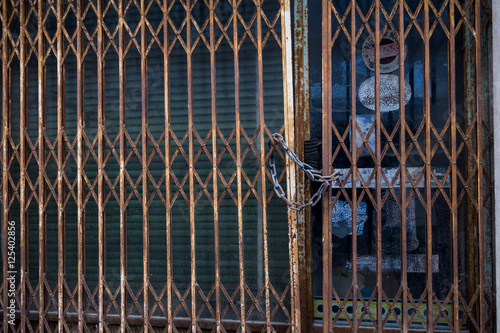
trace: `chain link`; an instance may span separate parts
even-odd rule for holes
[[[318,190],[310,199],[307,203],[303,204],[289,200],[286,196],[285,192],[279,183],[275,163],[274,155],[272,152],[269,161],[269,165],[276,195],[286,203],[288,208],[293,210],[300,211],[307,207],[316,205],[320,200],[324,191],[333,184],[333,181],[337,180],[342,175],[338,170],[328,176],[322,175],[322,170],[318,170],[307,164],[299,160],[296,155],[285,142],[282,135],[278,133],[274,133],[272,136],[274,140],[272,144],[280,143],[286,153],[299,167],[311,181],[317,182],[321,182],[320,188]]]

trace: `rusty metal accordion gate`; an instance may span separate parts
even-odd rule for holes
[[[157,331],[173,332],[322,331],[454,331],[487,332],[495,330],[493,288],[491,147],[488,50],[491,14],[487,0],[347,0],[343,1],[235,0],[6,0],[0,2],[2,79],[1,176],[2,231],[0,305],[3,331]],[[344,175],[324,193],[321,206],[299,212],[287,209],[273,191],[273,179],[267,165],[272,152],[289,199],[304,202],[315,188],[278,146],[268,145],[277,131],[302,161],[315,148],[326,176],[339,169]]]
[[[492,271],[492,199],[491,159],[493,136],[490,124],[488,53],[491,13],[487,0],[362,1],[337,1],[323,0],[322,5],[322,146],[324,174],[330,174],[333,168],[343,168],[344,177],[323,200],[322,249],[323,273],[320,315],[326,332],[335,331],[334,327],[345,325],[355,332],[366,326],[375,327],[377,332],[392,328],[398,331],[418,329],[430,332],[437,330],[482,332],[495,331]],[[342,207],[350,213],[351,221],[346,231],[338,223]],[[349,277],[343,284],[340,272]],[[333,306],[324,306],[327,299]]]
[[[102,1],[14,0],[1,2],[2,124],[2,279],[1,300],[3,331],[121,331],[161,329],[168,332],[291,330],[297,316],[297,284],[291,284],[297,270],[296,255],[289,256],[289,233],[296,233],[296,219],[273,193],[267,163],[271,133],[280,132],[293,144],[293,84],[290,9],[289,1],[139,0]],[[293,165],[285,166],[285,154],[279,151],[280,179],[288,182],[288,194],[293,198]],[[11,295],[11,275],[15,286]]]

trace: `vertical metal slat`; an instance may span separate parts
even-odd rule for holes
[[[398,9],[398,34],[399,52],[398,57],[399,65],[399,93],[400,141],[400,189],[401,211],[401,231],[400,235],[401,257],[401,282],[402,294],[401,305],[402,309],[401,313],[402,329],[403,332],[408,332],[409,322],[407,316],[402,314],[408,314],[408,306],[407,302],[408,298],[407,260],[407,220],[406,216],[407,208],[406,177],[407,170],[406,163],[407,154],[406,151],[406,119],[405,98],[404,94],[405,84],[404,78],[405,74],[405,29],[404,22],[405,8],[404,10],[405,0],[399,0]]]
[[[449,61],[448,65],[449,73],[449,102],[451,122],[450,132],[451,146],[451,180],[450,184],[451,194],[451,225],[452,259],[452,278],[453,300],[453,331],[458,333],[460,329],[459,319],[459,278],[458,255],[458,224],[457,179],[457,116],[456,93],[456,63],[455,56],[456,52],[455,45],[456,32],[455,29],[455,0],[450,0],[449,7]]]
[[[10,14],[9,1],[4,1],[2,8],[2,27],[3,31],[2,36],[2,124],[3,129],[2,134],[2,193],[3,241],[2,254],[4,263],[8,262],[8,250],[7,246],[8,242],[8,222],[10,218],[9,164],[10,156],[10,148],[11,120],[10,97],[10,67],[7,65],[10,57],[10,48],[8,34],[8,28],[7,24]],[[3,303],[5,308],[9,301],[8,294],[8,286],[7,275],[8,267],[5,263],[3,266]],[[8,332],[8,312],[3,310],[3,332]]]
[[[147,44],[146,35],[145,12],[146,4],[144,0],[141,0],[141,22],[142,26],[141,31],[141,71],[142,121],[142,166],[143,170],[142,174],[143,188],[143,254],[144,307],[144,331],[149,333],[149,321],[150,315],[149,294],[150,290],[149,275],[149,213],[148,200],[149,196],[148,171],[148,117],[147,74]]]
[[[27,146],[26,139],[28,123],[27,104],[27,96],[26,92],[27,88],[26,57],[26,36],[27,32],[25,31],[26,9],[27,4],[24,0],[20,0],[19,4],[20,20],[19,48],[20,56],[20,74],[19,78],[20,82],[20,159],[20,245],[20,259],[21,263],[20,285],[21,289],[20,300],[20,307],[21,319],[20,328],[23,332],[26,328],[27,298],[27,292],[26,283],[28,271],[27,259],[28,255],[28,251],[26,246],[27,242],[27,186],[26,182],[27,174]]]
[[[293,78],[292,45],[291,14],[290,1],[286,0],[281,3],[282,51],[283,81],[284,85],[283,89],[284,107],[285,137],[287,143],[297,151],[297,145],[295,133],[295,125]],[[291,327],[292,331],[301,331],[301,307],[299,253],[299,239],[298,222],[299,213],[294,210],[288,210],[290,266],[291,300]],[[296,202],[298,194],[297,181],[297,165],[287,156],[286,170],[287,180],[287,197]],[[270,281],[269,274],[268,245],[268,237],[267,218],[264,227],[264,247],[266,254],[266,292],[269,292]],[[269,294],[266,294],[266,319],[268,332],[271,332]]]
[[[78,329],[81,333],[85,326],[83,314],[85,305],[84,291],[85,251],[85,235],[84,198],[84,182],[83,178],[84,168],[84,146],[83,133],[85,124],[84,113],[84,86],[83,57],[83,49],[84,51],[82,26],[83,14],[83,3],[80,1],[77,2],[77,79],[77,225],[78,247],[77,256],[78,260],[77,267],[78,276],[77,287]],[[60,221],[62,221],[63,211],[60,211]],[[58,55],[62,51],[58,46]]]
[[[482,113],[482,68],[481,64],[482,60],[481,39],[481,0],[474,0],[474,21],[475,39],[474,44],[475,48],[474,52],[475,56],[475,91],[476,113],[476,157],[477,159],[476,164],[478,169],[477,178],[477,229],[479,244],[479,295],[480,311],[479,326],[481,331],[486,331],[486,309],[485,286],[485,236],[484,232],[483,191],[483,133],[482,126],[483,122]]]
[[[238,230],[238,237],[239,245],[238,249],[239,267],[239,280],[240,302],[240,323],[241,331],[245,332],[246,323],[245,312],[245,297],[244,278],[245,280],[244,270],[242,270],[242,265],[244,254],[243,244],[244,240],[242,235],[243,231],[242,186],[242,167],[241,144],[241,131],[240,108],[240,89],[239,66],[239,46],[238,21],[238,8],[239,4],[238,0],[233,0],[232,4],[233,10],[233,35],[234,69],[235,91],[235,111],[236,133],[236,144],[237,166],[237,198]]]
[[[217,133],[218,126],[217,123],[217,104],[216,93],[217,89],[216,84],[216,70],[215,53],[216,49],[215,32],[215,7],[214,0],[210,0],[209,6],[210,14],[209,20],[210,28],[210,48],[211,86],[211,101],[212,123],[211,131],[212,141],[212,167],[214,222],[215,270],[215,286],[216,308],[216,332],[218,333],[222,331],[221,316],[221,300],[220,259],[220,247],[219,224],[219,205],[218,182],[218,174]]]
[[[64,172],[65,146],[64,138],[65,118],[64,93],[64,66],[63,62],[64,48],[64,36],[62,32],[63,23],[62,19],[64,14],[64,1],[57,1],[57,46],[56,48],[57,66],[57,143],[58,147],[57,158],[58,171],[57,176],[57,183],[58,193],[57,197],[58,217],[58,309],[58,328],[62,331],[64,328],[64,320],[65,294],[64,290],[65,278],[65,268],[66,258],[65,243],[66,239],[65,224],[64,201],[65,193],[63,176]]]
[[[163,29],[164,85],[164,94],[165,102],[164,106],[165,122],[165,176],[166,192],[165,196],[166,208],[166,238],[167,272],[167,317],[168,323],[167,325],[168,333],[174,332],[173,315],[173,287],[173,269],[172,224],[171,195],[171,172],[170,167],[171,163],[170,156],[170,146],[171,142],[170,137],[171,120],[170,111],[170,62],[169,51],[170,47],[169,40],[169,19],[168,14],[169,4],[169,0],[163,0]]]
[[[188,159],[189,167],[189,202],[190,230],[191,252],[191,280],[190,284],[191,294],[191,332],[197,332],[197,323],[196,284],[196,248],[195,225],[195,211],[194,174],[194,155],[193,102],[193,81],[192,58],[192,53],[193,49],[192,44],[192,5],[190,0],[186,0],[187,16],[186,36],[187,70],[187,78],[188,90],[187,94],[188,100],[188,133],[189,155]]]
[[[150,315],[149,294],[150,290],[149,275],[149,213],[148,200],[149,196],[148,175],[148,108],[147,55],[147,42],[146,35],[147,29],[145,20],[146,0],[141,0],[141,6],[140,10],[141,16],[141,47],[140,51],[141,55],[141,94],[142,116],[142,131],[141,135],[142,141],[142,188],[143,194],[142,198],[143,220],[143,283],[144,329],[145,333],[149,332],[149,319]]]
[[[356,89],[351,89],[351,131],[352,185],[352,221],[357,221],[357,205],[358,207],[357,187],[353,184],[357,184],[357,144],[356,140],[357,136],[357,114],[356,110],[357,94]],[[353,331],[354,333],[358,332],[357,304],[358,292],[357,267],[357,223],[352,223],[352,291],[353,309],[352,313]],[[356,32],[356,0],[351,0],[351,24],[350,28],[351,44],[351,57],[350,61],[351,87],[356,87]]]
[[[104,97],[105,93],[104,80],[104,69],[103,12],[103,0],[97,0],[97,91],[98,125],[98,208],[98,291],[98,304],[99,332],[103,332],[105,323],[105,310],[104,283],[106,276],[106,263],[105,259],[106,243],[105,211],[104,202],[105,191],[104,176],[104,159],[105,153],[104,140],[105,122]]]
[[[120,154],[119,153],[120,165],[120,218],[120,329],[121,333],[126,332],[127,292],[126,286],[127,276],[127,255],[126,251],[127,245],[127,232],[126,209],[125,205],[126,197],[126,180],[125,176],[126,144],[125,132],[126,128],[126,105],[125,52],[124,54],[125,44],[124,38],[125,30],[124,24],[125,8],[125,4],[124,0],[119,0],[119,36],[118,34],[119,43],[119,118],[120,125],[119,130]]]
[[[381,215],[382,209],[381,178],[382,169],[381,166],[381,137],[380,80],[380,39],[380,0],[375,0],[375,27],[374,31],[375,53],[375,125],[376,145],[375,149],[376,161],[376,242],[376,259],[377,263],[376,267],[377,293],[377,332],[381,333],[383,329],[382,303],[383,301],[382,268],[382,219]]]
[[[430,62],[429,7],[429,0],[424,0],[423,10],[424,9],[423,27],[424,39],[424,80],[423,84],[424,90],[424,110],[423,110],[425,121],[425,188],[426,240],[426,271],[427,293],[427,330],[432,333],[434,331],[433,322],[433,292],[432,269],[432,203],[431,180],[431,128],[430,105]]]
[[[43,23],[43,19],[45,15],[45,7],[46,5],[44,0],[38,0],[38,93],[38,140],[39,148],[38,152],[39,168],[38,172],[39,190],[39,213],[38,217],[39,229],[39,251],[38,255],[39,261],[39,278],[39,315],[38,332],[44,333],[45,321],[44,315],[45,311],[45,303],[46,299],[44,281],[46,278],[46,247],[47,243],[46,238],[46,186],[44,174],[46,151],[45,132],[46,134],[46,97],[45,55],[45,38],[43,32],[44,27]],[[62,306],[58,303],[58,311]]]
[[[323,24],[322,33],[322,143],[322,154],[323,176],[331,175],[332,161],[331,147],[332,143],[331,130],[332,116],[331,112],[332,108],[331,93],[332,84],[331,79],[331,19],[330,0],[323,0],[322,7],[322,20]],[[328,189],[324,192],[322,200],[322,213],[323,221],[322,234],[323,262],[323,301],[325,305],[323,313],[323,332],[328,333],[333,333],[332,311],[331,302],[333,293],[332,284],[332,228],[331,224],[332,204],[332,191],[330,186]]]
[[[266,171],[266,159],[265,130],[266,126],[264,116],[264,106],[263,67],[263,55],[262,32],[262,0],[258,0],[256,3],[257,27],[257,51],[258,55],[257,59],[258,73],[258,98],[259,102],[258,109],[259,113],[260,155],[260,164],[262,196],[262,220],[264,251],[264,263],[265,285],[266,319],[266,325],[268,332],[270,329],[270,321],[269,278],[269,262],[267,236],[267,204]],[[244,259],[243,255],[240,259],[240,267],[241,271],[244,271]],[[242,324],[242,332],[246,332],[246,325]],[[243,245],[243,234],[240,235]],[[242,294],[243,296],[245,291],[241,289]],[[244,306],[244,301],[242,298],[242,306]],[[244,284],[245,288],[247,287],[245,282]]]
[[[309,86],[310,82],[309,67],[309,9],[307,0],[295,0],[293,7],[293,27],[294,77],[295,141],[296,152],[299,159],[304,160],[305,153],[304,152],[305,141],[310,138],[310,90]],[[298,254],[300,297],[301,309],[300,313],[301,317],[301,327],[297,328],[302,332],[310,332],[313,328],[313,317],[314,313],[313,306],[313,293],[312,274],[313,270],[312,255],[312,237],[311,214],[311,210],[307,209],[298,213],[298,244],[299,242]],[[311,189],[311,184],[307,181],[304,173],[298,172],[296,176],[297,196],[297,202],[306,202],[310,195]]]

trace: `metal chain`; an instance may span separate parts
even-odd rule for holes
[[[285,142],[282,135],[278,133],[274,133],[272,136],[274,140],[272,144],[280,143],[286,153],[299,167],[311,181],[322,183],[318,190],[310,199],[307,203],[303,204],[289,200],[286,196],[284,191],[279,182],[276,170],[274,154],[272,152],[269,159],[269,165],[276,195],[286,203],[288,208],[293,210],[300,211],[307,207],[316,205],[320,200],[324,191],[337,179],[342,175],[341,172],[337,171],[328,176],[322,176],[322,170],[318,170],[307,164],[299,160],[296,155]]]

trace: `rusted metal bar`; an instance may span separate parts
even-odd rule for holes
[[[84,292],[84,285],[85,281],[84,277],[85,265],[85,242],[84,197],[84,182],[83,178],[84,168],[84,142],[83,133],[85,125],[84,106],[84,74],[83,63],[84,59],[83,52],[84,48],[83,39],[82,23],[83,17],[83,3],[80,1],[77,2],[77,82],[77,226],[78,244],[77,257],[78,261],[77,266],[78,277],[77,286],[77,293],[78,329],[81,333],[85,327],[84,316],[85,301]],[[62,207],[60,207],[59,221],[62,223],[64,217]],[[59,55],[62,51],[62,38],[58,50],[58,60]],[[60,280],[64,279],[64,272],[60,272]],[[60,11],[62,15],[62,4],[57,6],[61,6]],[[62,246],[65,240],[61,240]]]
[[[287,143],[297,151],[295,134],[296,126],[295,122],[293,81],[292,42],[291,9],[289,0],[285,0],[281,4],[282,57],[283,75],[283,84],[284,112],[285,138]],[[291,294],[291,328],[292,332],[301,330],[301,292],[300,285],[299,232],[298,228],[299,218],[299,213],[295,210],[288,209],[290,272]],[[291,200],[297,201],[298,191],[297,186],[297,165],[287,156],[286,170],[287,180],[287,197]],[[267,218],[264,222],[264,239],[266,282],[266,318],[268,333],[271,332],[270,320],[269,285],[268,234]]]
[[[143,230],[143,284],[144,332],[149,332],[150,326],[149,322],[150,312],[149,295],[150,291],[149,274],[149,211],[148,200],[149,196],[148,175],[148,96],[147,61],[147,36],[146,15],[145,13],[147,4],[145,0],[141,0],[140,6],[141,22],[140,20],[141,28],[141,93],[142,115],[142,132],[141,136],[142,140],[142,192]]]
[[[218,159],[217,150],[217,124],[216,71],[215,53],[216,51],[215,28],[215,10],[216,4],[214,0],[210,0],[209,6],[210,14],[210,56],[211,78],[211,101],[212,123],[211,133],[212,137],[212,168],[214,221],[214,230],[215,280],[216,314],[216,332],[219,333],[224,329],[221,326],[221,285],[220,262],[220,245],[219,222],[219,205],[218,182],[218,168],[217,163]]]
[[[485,272],[485,245],[483,201],[483,146],[483,128],[482,101],[482,71],[481,28],[481,9],[482,5],[480,0],[474,0],[474,28],[475,32],[474,36],[475,40],[474,42],[475,64],[475,91],[476,113],[476,164],[478,169],[477,174],[477,228],[479,244],[479,312],[480,310],[479,327],[481,332],[486,331],[486,323]]]
[[[23,332],[26,328],[27,294],[26,282],[28,273],[28,264],[27,233],[28,229],[27,224],[27,176],[27,145],[26,140],[28,126],[27,101],[27,92],[26,53],[26,33],[25,25],[26,17],[26,10],[27,4],[25,0],[20,0],[19,6],[20,34],[19,32],[20,74],[19,78],[20,82],[20,132],[20,189],[20,245],[21,249],[20,260],[21,264],[20,289],[20,303],[21,319],[20,328]]]
[[[405,10],[405,0],[399,0],[398,9],[398,21],[399,65],[399,93],[400,141],[399,145],[400,149],[400,185],[401,217],[401,230],[400,234],[401,258],[401,282],[402,294],[401,298],[402,310],[400,319],[402,323],[401,327],[403,332],[408,332],[409,321],[406,315],[408,312],[408,287],[407,264],[407,220],[406,216],[407,208],[406,176],[407,170],[406,162],[407,158],[406,147],[406,119],[405,96],[404,94],[405,84],[404,78],[405,74],[405,26],[404,22]]]
[[[452,278],[453,300],[453,331],[457,333],[460,331],[459,316],[459,278],[458,255],[458,209],[457,188],[458,184],[457,179],[457,117],[456,94],[456,57],[455,40],[456,36],[455,25],[455,0],[450,0],[449,7],[449,58],[448,62],[449,76],[449,102],[451,122],[450,132],[451,158],[451,180],[450,185],[452,206],[451,207],[451,225],[452,259]]]
[[[46,279],[46,247],[47,243],[46,238],[46,186],[44,174],[45,174],[46,146],[45,138],[46,128],[46,87],[45,62],[44,58],[45,54],[45,42],[43,19],[45,15],[45,0],[39,0],[38,4],[38,94],[38,159],[39,163],[38,170],[39,191],[38,198],[39,209],[38,213],[39,233],[39,243],[38,264],[39,272],[38,276],[39,286],[39,306],[38,331],[44,333],[45,324],[44,326],[45,319],[43,315],[45,311],[45,301],[46,301],[44,280]],[[58,310],[61,306],[58,303]]]
[[[127,244],[126,198],[127,198],[126,187],[125,169],[126,165],[125,162],[127,155],[125,131],[126,129],[126,92],[125,49],[125,42],[124,38],[125,30],[124,24],[125,8],[125,0],[119,0],[118,6],[119,24],[118,40],[119,48],[118,52],[119,60],[119,119],[120,123],[119,130],[120,154],[119,153],[120,165],[120,171],[119,175],[120,179],[120,257],[120,329],[121,333],[126,332],[127,322],[127,290],[126,286],[127,282],[127,251],[126,253]]]
[[[350,73],[351,98],[351,139],[352,169],[352,184],[357,184],[357,158],[357,143],[356,141],[357,135],[356,102],[357,104],[356,78],[356,46],[355,37],[357,33],[356,20],[356,0],[351,0],[351,23],[350,27],[351,45]],[[353,309],[352,314],[353,332],[358,333],[358,318],[357,313],[358,303],[357,305],[358,293],[357,266],[357,247],[358,245],[357,238],[357,214],[358,198],[356,186],[352,186],[352,226],[352,295],[352,302]]]
[[[500,72],[492,69],[499,69],[500,57],[493,57],[490,63],[492,76],[491,79],[494,87],[491,93],[492,99],[493,110],[497,110],[500,103],[500,94],[498,89],[500,81]],[[496,189],[500,188],[500,159],[500,141],[495,139],[491,151],[493,164],[491,172],[494,180],[492,186]],[[500,13],[500,6],[496,5],[492,6],[491,41],[499,40],[500,34],[500,27],[499,23]],[[494,282],[493,282],[497,289],[500,284],[500,275],[496,268],[500,266],[500,249],[495,245],[493,247],[493,260],[490,261],[494,270],[493,276]],[[494,208],[492,214],[492,225],[496,225],[497,221],[500,221],[500,196],[495,193],[493,201]],[[500,322],[500,297],[494,297],[493,304],[496,310],[493,319],[496,323],[497,328]],[[490,119],[489,127],[492,130],[500,128],[500,117],[495,116]],[[500,228],[493,227],[492,240],[497,245],[496,240],[500,239]],[[491,43],[491,50],[492,54],[500,54],[499,50],[500,43]]]
[[[197,324],[196,319],[197,315],[196,292],[196,248],[195,225],[195,211],[194,174],[194,151],[193,98],[193,81],[192,58],[192,53],[193,49],[192,44],[192,7],[191,0],[186,0],[187,17],[186,36],[187,70],[187,78],[188,90],[187,94],[188,100],[188,131],[189,153],[188,161],[189,165],[189,201],[190,205],[189,209],[190,223],[191,259],[191,280],[190,284],[191,292],[191,332],[197,332]]]
[[[63,24],[62,18],[64,14],[64,1],[57,1],[57,33],[58,33],[56,50],[57,64],[57,145],[58,149],[57,158],[58,171],[57,176],[57,183],[58,193],[57,197],[58,217],[58,328],[61,333],[64,329],[65,292],[64,287],[66,267],[66,253],[65,249],[66,235],[66,225],[64,209],[65,188],[64,187],[64,161],[66,152],[64,138],[65,119],[64,90],[64,66],[63,62],[64,48],[64,36],[62,32]],[[81,36],[81,29],[80,20],[77,20],[77,41]],[[77,18],[81,18],[82,12],[77,10]],[[78,300],[83,299],[83,295],[81,298],[78,293]],[[81,77],[83,77],[83,69],[81,69]],[[76,62],[80,62],[78,56]],[[78,199],[80,197],[78,192]]]
[[[257,45],[258,89],[258,102],[259,121],[260,153],[260,165],[262,198],[262,223],[263,239],[265,287],[266,319],[265,317],[267,332],[271,331],[270,322],[270,302],[269,298],[270,294],[269,285],[269,261],[267,229],[267,211],[266,164],[266,140],[264,110],[264,86],[263,79],[264,75],[263,66],[262,22],[262,0],[258,0],[256,3],[257,27]],[[244,258],[243,255],[240,259],[240,270],[244,271]],[[242,332],[245,332],[247,328],[242,321]],[[240,234],[241,240],[243,240],[243,233]],[[241,291],[243,296],[245,291],[243,288]],[[244,303],[243,298],[242,300],[242,306]],[[290,255],[292,254],[290,250]]]
[[[235,111],[236,133],[236,145],[237,167],[237,203],[238,225],[238,238],[239,244],[238,248],[239,268],[239,280],[240,302],[240,327],[242,332],[245,332],[246,323],[245,298],[245,279],[244,270],[242,265],[244,256],[243,218],[242,183],[242,171],[241,136],[240,105],[240,89],[239,66],[239,45],[238,22],[238,8],[239,4],[238,0],[233,0],[232,4],[233,12],[233,36],[234,68],[235,94]]]
[[[3,263],[8,263],[8,222],[10,219],[10,190],[9,179],[10,141],[11,128],[10,77],[11,71],[8,63],[10,56],[10,48],[7,19],[10,15],[10,1],[4,1],[2,7],[2,27],[3,31],[2,36],[2,123],[3,130],[2,131],[2,212],[3,222],[2,226],[3,236],[2,255]],[[4,308],[7,308],[8,300],[8,284],[7,279],[8,265],[3,264],[3,276],[2,282],[3,286],[3,300]],[[3,310],[3,332],[8,332],[8,312]]]
[[[466,135],[464,140],[470,147],[465,150],[466,160],[466,168],[467,182],[470,183],[469,188],[470,194],[466,198],[467,205],[466,212],[467,229],[466,233],[467,237],[467,259],[468,267],[467,271],[468,279],[468,295],[469,299],[473,299],[476,295],[479,283],[479,273],[478,264],[479,252],[477,226],[477,206],[472,193],[478,193],[476,185],[474,182],[476,165],[477,160],[474,153],[474,147],[476,147],[476,137],[474,137],[474,119],[476,115],[475,84],[475,62],[474,33],[469,25],[464,31],[464,43],[465,47],[463,51],[464,55],[465,82],[464,83],[465,92],[464,101],[464,112]],[[471,307],[471,314],[477,322],[479,315],[479,303],[475,302]],[[461,15],[472,21],[473,19],[473,11]],[[471,322],[468,327],[476,333],[476,326]]]
[[[431,155],[432,151],[431,142],[431,127],[430,102],[430,45],[429,22],[429,0],[424,0],[423,8],[424,12],[423,22],[424,46],[423,44],[424,60],[424,75],[423,86],[424,90],[423,113],[425,121],[425,196],[426,234],[426,271],[427,293],[427,330],[432,333],[434,331],[433,318],[433,296],[432,265],[432,202],[431,175],[432,171],[431,164]]]
[[[375,136],[376,176],[376,208],[376,247],[377,265],[376,269],[377,291],[377,332],[381,333],[383,330],[383,323],[382,306],[383,296],[382,273],[382,216],[381,218],[382,208],[381,179],[382,168],[381,165],[381,126],[380,91],[380,39],[380,0],[375,0],[375,18],[374,23],[375,27],[374,31],[375,53]]]
[[[329,176],[332,172],[332,155],[331,151],[332,139],[331,131],[332,117],[332,111],[331,90],[332,86],[331,61],[331,13],[329,0],[323,0],[322,7],[322,21],[323,25],[322,32],[322,164],[323,176]],[[330,186],[323,195],[322,202],[322,215],[323,219],[322,236],[323,260],[323,303],[330,305],[333,294],[332,283],[332,227],[331,223],[332,205],[332,191]],[[333,333],[332,306],[325,306],[323,314],[323,332],[328,333]]]
[[[171,198],[171,172],[170,167],[171,163],[170,154],[170,146],[171,142],[170,137],[171,118],[170,111],[170,63],[169,50],[170,46],[169,39],[169,19],[168,15],[169,1],[163,0],[163,28],[164,84],[164,90],[165,108],[164,112],[165,118],[165,180],[166,192],[165,196],[166,208],[166,245],[167,267],[167,325],[168,333],[174,332],[173,299],[173,258],[172,235],[172,221]]]
[[[294,78],[295,140],[296,153],[299,160],[304,161],[304,141],[310,138],[310,101],[309,78],[309,52],[308,29],[309,25],[308,18],[308,4],[307,0],[296,0],[293,7],[294,11]],[[308,332],[312,331],[314,307],[313,302],[312,269],[312,238],[311,215],[311,210],[308,209],[298,213],[298,238],[299,268],[300,302],[302,306],[300,314],[301,318],[301,327],[298,329],[302,332]],[[296,176],[297,198],[297,202],[306,202],[310,195],[311,186],[304,173],[299,172]]]
[[[104,200],[105,195],[104,168],[105,149],[104,144],[105,119],[104,100],[105,91],[104,82],[104,66],[103,15],[103,0],[97,0],[97,84],[98,130],[98,213],[98,272],[99,276],[98,281],[98,296],[99,332],[103,332],[105,323],[105,311],[104,282],[106,278],[106,263],[105,259],[106,241],[105,213]]]

